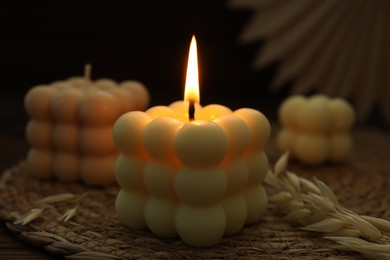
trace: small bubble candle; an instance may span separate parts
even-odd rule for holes
[[[144,110],[149,103],[149,95],[144,85],[137,81],[125,81],[119,84],[110,79],[90,80],[90,68],[88,64],[86,68],[85,77],[73,77],[67,80],[55,82],[49,85],[41,85],[31,88],[27,93],[24,100],[25,108],[30,118],[26,128],[26,137],[30,147],[26,160],[28,170],[31,175],[40,178],[46,179],[54,177],[63,182],[72,182],[80,180],[89,185],[96,186],[101,186],[115,183],[114,165],[118,153],[112,137],[112,128],[114,123],[120,115],[132,110]]]
[[[267,196],[262,184],[268,170],[268,160],[263,148],[270,136],[270,125],[266,117],[259,111],[248,108],[243,108],[233,111],[226,106],[214,104],[203,107],[199,104],[199,93],[196,42],[193,36],[188,61],[185,100],[175,102],[167,106],[158,106],[150,108],[144,112],[130,112],[123,115],[117,120],[113,128],[113,136],[120,153],[116,161],[116,178],[121,188],[115,203],[117,215],[121,223],[133,229],[148,229],[159,237],[179,237],[187,244],[199,247],[206,247],[216,245],[224,235],[231,235],[240,231],[245,224],[253,224],[259,221],[265,212],[267,203]]]
[[[282,151],[289,151],[290,155],[305,164],[312,165],[319,165],[328,162],[341,162],[347,159],[351,152],[353,145],[353,141],[350,133],[355,121],[355,112],[352,106],[345,100],[341,98],[330,98],[324,95],[314,95],[310,97],[306,97],[298,95],[294,95],[283,101],[279,109],[279,118],[282,128],[277,137],[277,144]]]

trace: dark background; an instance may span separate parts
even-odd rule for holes
[[[150,106],[165,105],[183,98],[185,74],[189,44],[193,34],[197,36],[200,72],[201,98],[201,105],[216,103],[225,105],[233,109],[249,107],[262,111],[270,121],[275,121],[278,106],[288,93],[288,87],[283,87],[281,92],[271,93],[268,87],[277,68],[278,61],[261,70],[253,70],[251,66],[254,56],[261,49],[262,43],[244,44],[239,43],[238,38],[244,27],[251,17],[252,11],[230,8],[229,1],[217,0],[181,0],[168,1],[146,0],[133,0],[131,1],[11,1],[0,6],[0,82],[1,90],[0,125],[2,134],[23,137],[25,125],[28,119],[23,107],[23,97],[29,89],[38,84],[47,84],[73,76],[82,76],[85,63],[92,63],[92,79],[109,78],[119,82],[125,80],[137,80],[145,84],[151,95]],[[374,118],[366,124],[380,124],[380,120]]]
[[[23,98],[28,89],[39,84],[45,84],[83,74],[84,64],[88,63],[92,64],[92,79],[109,78],[119,81],[132,79],[141,81],[149,89],[151,96],[151,105],[167,105],[172,102],[183,98],[186,65],[189,45],[192,35],[196,34],[200,67],[201,101],[202,105],[213,103],[223,104],[233,109],[248,107],[259,109],[271,120],[274,116],[276,107],[285,93],[275,95],[268,92],[268,87],[274,69],[274,65],[259,72],[251,69],[251,60],[261,44],[245,45],[238,42],[238,36],[251,15],[250,11],[229,8],[228,1],[215,0],[211,1],[193,1],[189,0],[163,1],[137,0],[133,1],[53,1],[42,2],[12,1],[11,5],[0,7],[1,38],[0,47],[0,84],[2,88],[1,101],[2,131],[18,123],[18,128],[12,127],[12,131],[23,134],[26,117],[23,107]]]

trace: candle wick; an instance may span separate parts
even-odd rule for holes
[[[90,84],[91,76],[91,64],[86,64],[84,68],[84,78],[86,82],[86,83],[87,88]]]
[[[195,101],[191,99],[189,102],[189,120],[192,121],[195,119]]]

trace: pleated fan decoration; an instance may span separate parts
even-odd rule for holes
[[[384,0],[328,0],[324,1],[302,0],[229,0],[229,8],[253,10],[253,15],[243,29],[239,37],[240,43],[246,44],[264,40],[264,45],[260,48],[254,58],[253,68],[259,70],[273,62],[279,62],[277,71],[270,87],[273,91],[278,91],[285,86],[288,81],[292,81],[291,90],[292,94],[303,94],[314,92],[349,99],[356,108],[359,123],[366,123],[378,108],[380,120],[390,126],[390,1]]]

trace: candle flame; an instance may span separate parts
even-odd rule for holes
[[[184,96],[184,100],[189,102],[190,101],[194,102],[198,104],[199,104],[200,100],[199,89],[199,84],[198,65],[197,50],[197,46],[195,36],[193,36],[191,42],[189,52],[187,69],[186,78],[185,91]]]

